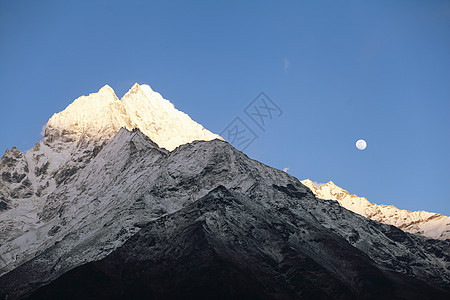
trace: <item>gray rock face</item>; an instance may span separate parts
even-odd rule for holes
[[[14,147],[10,150],[7,150],[0,161],[0,199],[3,203],[3,210],[6,210],[12,203],[14,199],[21,198],[29,198],[32,194],[32,190],[30,189],[31,183],[27,176],[29,169],[28,164],[24,158],[23,152]]]
[[[131,132],[123,129],[81,168],[74,171],[35,208],[39,221],[36,226],[18,237],[6,240],[0,246],[0,295],[58,298],[90,298],[100,294],[104,298],[135,298],[150,297],[175,298],[183,293],[201,297],[244,298],[252,296],[262,299],[327,298],[377,298],[381,297],[432,298],[447,297],[450,292],[450,241],[435,240],[403,232],[395,227],[375,222],[347,210],[334,201],[317,199],[312,192],[292,176],[253,160],[223,141],[198,141],[180,146],[171,152],[161,149],[138,130]],[[64,294],[64,288],[67,284],[80,293]]]

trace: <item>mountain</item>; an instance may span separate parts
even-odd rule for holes
[[[417,234],[436,239],[450,239],[450,217],[439,214],[422,211],[417,211],[413,212],[406,210],[401,210],[391,205],[378,205],[371,203],[365,198],[350,194],[349,192],[337,186],[331,181],[325,184],[315,184],[310,179],[300,181],[314,193],[316,197],[327,200],[336,200],[343,207],[370,219],[383,223],[393,225],[409,233]]]
[[[104,86],[96,93],[79,97],[64,110],[52,116],[47,123],[43,139],[27,152],[22,154],[16,147],[6,151],[0,162],[0,255],[0,274],[29,258],[39,249],[40,242],[35,229],[41,226],[49,226],[43,222],[41,209],[51,201],[52,197],[68,187],[67,183],[89,163],[118,132],[120,128],[139,129],[162,149],[174,150],[177,146],[197,140],[209,140],[221,137],[210,132],[194,121],[186,114],[175,109],[171,103],[146,85],[135,84],[120,101],[109,86]],[[24,244],[23,239],[28,240]]]
[[[50,119],[43,140],[25,154],[14,148],[6,152],[0,161],[2,209],[0,216],[0,298],[61,299],[127,299],[139,298],[176,299],[182,297],[199,299],[297,299],[305,298],[328,299],[374,298],[446,299],[450,294],[450,242],[407,233],[393,226],[373,221],[344,208],[336,202],[317,198],[312,191],[294,177],[252,159],[192,121],[179,123],[178,112],[170,106],[169,113],[139,111],[142,122],[133,121],[117,130],[117,120],[133,120],[138,110],[125,110],[123,115],[110,108],[130,95],[148,111],[153,100],[142,91],[142,86],[135,86],[138,91],[118,100],[109,88],[102,88],[99,93],[79,98],[65,110]],[[173,148],[164,141],[182,141],[171,136],[181,131],[184,143]],[[168,138],[156,141],[149,135],[166,133]],[[162,124],[169,129],[151,131]]]

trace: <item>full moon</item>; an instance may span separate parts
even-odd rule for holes
[[[367,144],[365,140],[361,139],[356,142],[356,147],[360,150],[364,150],[367,146]]]

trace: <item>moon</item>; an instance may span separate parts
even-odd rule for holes
[[[359,139],[356,143],[356,147],[360,150],[364,150],[367,146],[367,144],[365,140],[361,139]]]

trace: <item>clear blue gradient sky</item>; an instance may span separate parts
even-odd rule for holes
[[[261,91],[265,91],[284,111],[283,115],[269,124],[266,133],[254,127],[259,138],[244,151],[251,157],[279,169],[289,167],[289,173],[301,179],[309,178],[318,182],[334,181],[338,185],[377,204],[392,204],[402,209],[431,211],[450,215],[450,150],[450,1],[294,1],[290,2],[188,1],[0,1],[0,92],[1,98],[0,151],[16,146],[23,151],[29,149],[39,140],[42,127],[52,114],[63,109],[79,96],[94,92],[108,83],[120,98],[135,82],[146,83],[211,131],[219,133],[237,116],[244,118],[243,109]],[[356,150],[355,143],[358,138],[365,138],[369,145],[365,151]]]

